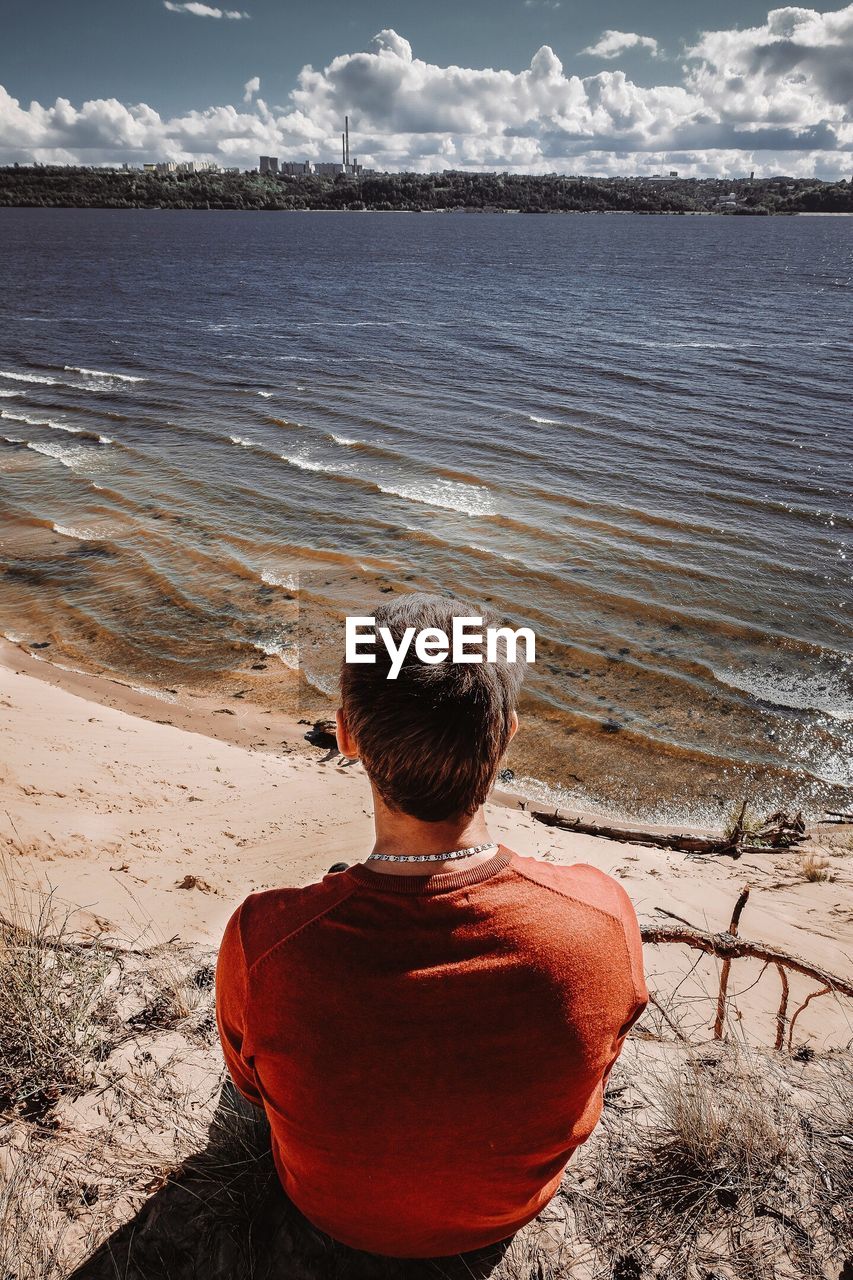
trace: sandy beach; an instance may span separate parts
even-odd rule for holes
[[[320,878],[334,861],[359,861],[371,847],[371,795],[362,769],[305,742],[305,725],[236,701],[230,706],[200,698],[194,706],[168,703],[114,682],[59,669],[7,642],[0,651],[0,715],[2,719],[0,786],[2,842],[17,882],[45,891],[74,911],[74,924],[84,932],[141,946],[169,940],[215,947],[231,912],[247,893],[279,885],[301,885]],[[551,829],[536,821],[512,796],[496,794],[488,811],[491,834],[523,855],[594,865],[622,880],[644,924],[680,921],[711,932],[726,928],[737,894],[748,883],[752,894],[740,927],[741,935],[793,953],[844,978],[853,978],[853,851],[849,828],[817,828],[808,844],[793,850],[704,859]],[[719,962],[679,946],[647,947],[650,987],[673,1004],[691,1035],[711,1026]],[[741,960],[734,965],[731,1011],[746,1037],[761,1045],[772,1041],[772,1021],[778,1001],[778,978],[757,961]],[[849,1003],[832,997],[812,1002],[797,1023],[797,1039],[817,1050],[847,1043],[853,1033]],[[803,857],[810,849],[826,860],[825,879],[809,882],[804,875]],[[793,976],[791,999],[804,998],[815,984]]]

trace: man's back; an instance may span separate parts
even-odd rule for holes
[[[464,1251],[505,1238],[535,1216],[554,1193],[572,1150],[590,1134],[600,1115],[604,1080],[626,1033],[647,1002],[637,918],[621,885],[590,866],[564,867],[517,856],[501,846],[495,858],[472,869],[430,876],[387,875],[359,865],[302,889],[285,889],[251,896],[231,920],[220,952],[216,1002],[226,1060],[238,1089],[268,1110],[276,1165],[288,1195],[315,1225],[351,1247],[394,1256],[437,1256]]]

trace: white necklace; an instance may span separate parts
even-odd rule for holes
[[[366,860],[377,860],[401,862],[445,861],[472,856],[498,847],[494,842],[475,846],[463,848],[447,852],[429,855],[392,855],[377,853],[371,853]]]

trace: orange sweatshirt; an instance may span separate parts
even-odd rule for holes
[[[647,1004],[639,929],[630,901],[619,883],[589,865],[561,866],[519,856],[501,846],[494,858],[472,869],[415,877],[380,874],[361,864],[302,888],[286,888],[249,896],[227,925],[217,968],[217,1015],[226,1062],[237,1089],[268,1113],[275,1163],[287,1195],[315,1226],[353,1248],[398,1257],[432,1257],[466,1251],[504,1239],[534,1217],[555,1193],[572,1151],[590,1135],[602,1112],[604,1082],[628,1030]]]

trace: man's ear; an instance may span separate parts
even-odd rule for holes
[[[342,708],[338,708],[336,712],[336,738],[339,752],[345,757],[356,760],[359,754],[357,746],[348,728]]]

